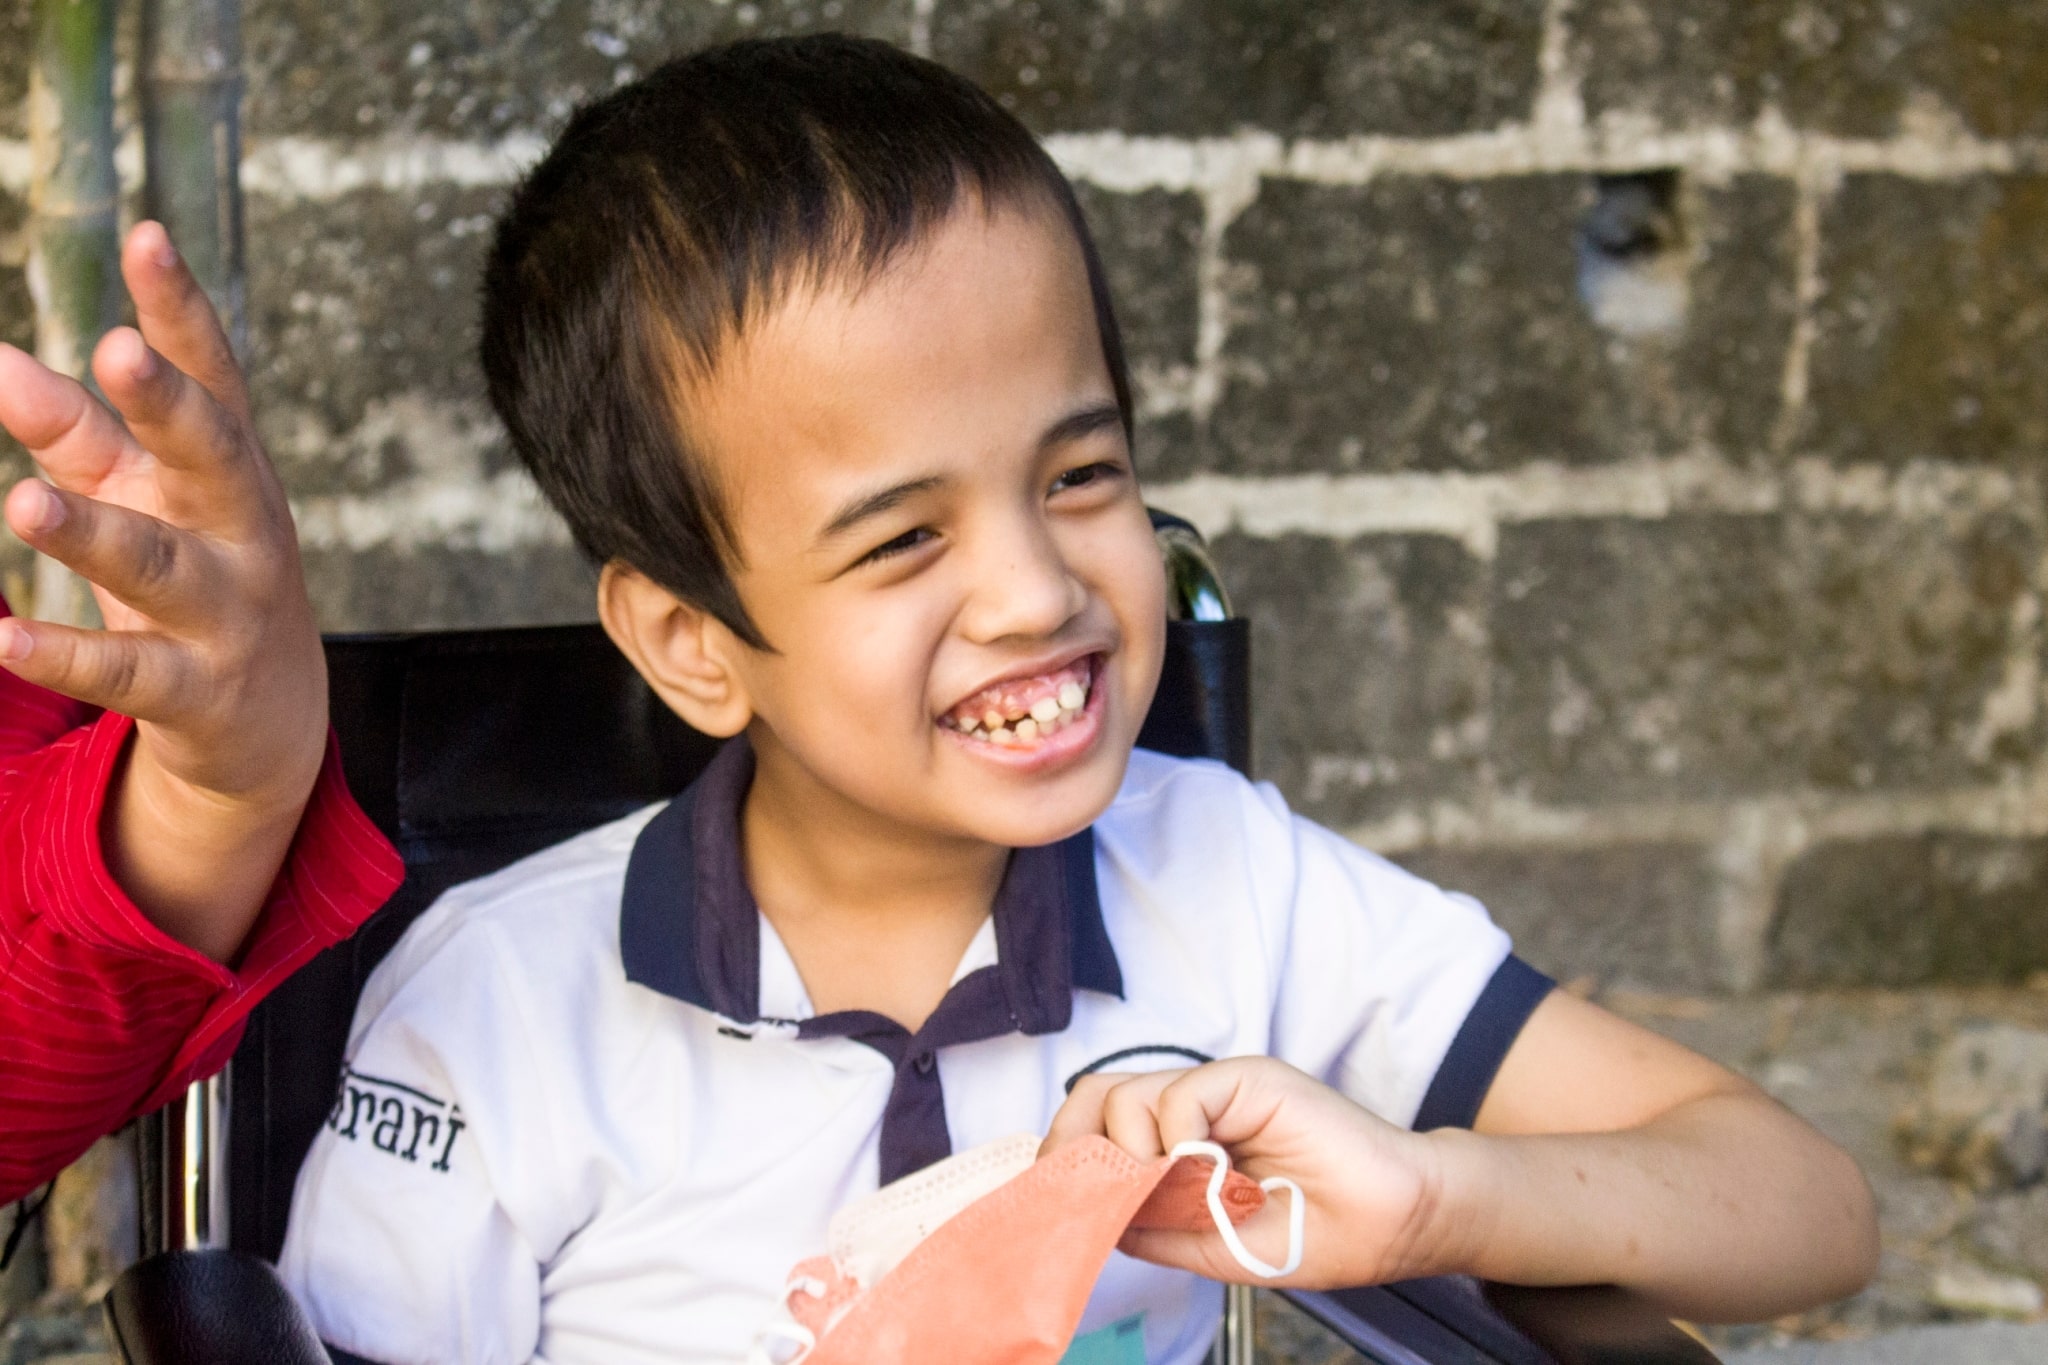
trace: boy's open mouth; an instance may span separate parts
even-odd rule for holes
[[[1092,655],[1052,671],[1032,677],[1008,680],[988,687],[959,703],[941,719],[941,723],[973,739],[1001,747],[1028,747],[1076,722],[1085,711],[1091,694],[1097,656]]]

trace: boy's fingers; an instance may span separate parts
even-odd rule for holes
[[[10,491],[5,504],[7,524],[19,537],[38,550],[66,565],[137,611],[170,625],[203,618],[217,605],[208,556],[195,538],[150,516],[27,480]]]
[[[1085,1137],[1103,1134],[1103,1103],[1112,1086],[1123,1077],[1098,1073],[1080,1077],[1055,1115],[1039,1151],[1041,1158],[1067,1144]]]
[[[141,333],[161,355],[207,390],[225,408],[246,423],[249,413],[246,385],[226,335],[211,302],[159,223],[145,220],[130,232],[122,253],[122,272],[136,306]]]
[[[1156,1106],[1160,1094],[1181,1072],[1169,1071],[1126,1077],[1108,1092],[1103,1105],[1103,1128],[1109,1138],[1129,1154],[1141,1160],[1152,1160],[1167,1153],[1157,1119]]]
[[[1135,1258],[1166,1267],[1191,1271],[1203,1277],[1227,1283],[1270,1285],[1290,1285],[1302,1281],[1301,1273],[1272,1280],[1257,1276],[1238,1263],[1213,1227],[1197,1231],[1174,1229],[1129,1229],[1119,1238],[1118,1249]],[[1247,1250],[1273,1266],[1285,1261],[1288,1247],[1288,1193],[1270,1197],[1264,1207],[1236,1229]]]
[[[1155,1117],[1161,1140],[1169,1147],[1188,1140],[1215,1140],[1226,1145],[1247,1136],[1242,1132],[1219,1131],[1218,1120],[1228,1114],[1237,1098],[1244,1075],[1241,1069],[1226,1062],[1211,1064],[1180,1073],[1157,1097]]]
[[[0,664],[26,681],[95,706],[146,720],[174,716],[189,707],[192,669],[185,652],[165,637],[139,632],[92,631],[13,617],[0,619]]]
[[[53,371],[18,349],[0,342],[0,425],[20,441],[55,482],[68,487],[91,486],[136,448],[135,443],[121,423],[78,382]]]

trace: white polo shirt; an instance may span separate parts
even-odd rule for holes
[[[793,1264],[824,1249],[827,1218],[846,1202],[959,1149],[1047,1126],[1075,1077],[1097,1069],[1147,1070],[1236,1055],[1271,1054],[1319,1077],[1392,1122],[1421,1128],[1469,1123],[1510,1043],[1551,983],[1521,963],[1475,901],[1442,891],[1289,812],[1277,792],[1218,765],[1135,752],[1119,796],[1089,832],[1013,856],[992,911],[934,1016],[914,1035],[880,1014],[815,1014],[792,960],[746,889],[737,834],[752,754],[737,741],[676,801],[636,813],[449,892],[415,923],[371,979],[356,1012],[337,1104],[302,1169],[280,1270],[328,1343],[386,1365],[737,1362],[772,1315]],[[1206,1353],[1221,1312],[1215,1285],[1117,1255],[1099,1279],[1081,1333],[1139,1318],[1148,1362],[1193,1365]]]

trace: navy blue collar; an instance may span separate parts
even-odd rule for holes
[[[759,1021],[760,932],[758,907],[745,879],[738,822],[753,770],[753,755],[744,738],[727,743],[694,783],[644,826],[629,857],[622,896],[620,938],[626,976],[636,983],[743,1024]],[[1013,851],[993,905],[1000,1003],[1008,1018],[973,1030],[989,1034],[1014,1030],[1033,1035],[1061,1031],[1070,1021],[1075,988],[1122,997],[1121,971],[1102,917],[1095,876],[1092,829],[1053,844]]]

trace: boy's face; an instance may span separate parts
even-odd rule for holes
[[[1018,846],[1045,844],[1088,825],[1113,798],[1157,682],[1164,644],[1164,579],[1101,349],[1079,244],[1052,212],[985,211],[972,200],[862,288],[800,289],[732,346],[691,403],[691,433],[721,485],[739,545],[738,591],[774,652],[734,649],[734,669],[753,709],[752,736],[768,798],[802,801],[806,818],[874,821],[898,831]]]

